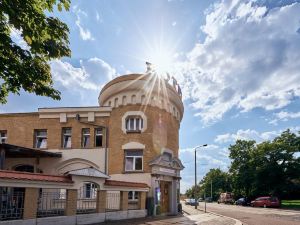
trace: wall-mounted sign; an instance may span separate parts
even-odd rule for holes
[[[167,173],[175,174],[176,172],[176,170],[164,168],[159,168],[159,171]]]

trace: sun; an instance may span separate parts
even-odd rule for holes
[[[149,61],[153,66],[154,71],[160,76],[165,76],[166,73],[171,72],[173,63],[174,63],[172,52],[171,52],[166,49],[153,49],[153,51],[151,52],[149,52],[149,56],[147,57],[147,61]]]

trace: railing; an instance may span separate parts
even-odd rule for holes
[[[43,217],[60,216],[64,215],[64,213],[66,205],[66,190],[64,189],[42,189],[38,200],[38,204],[37,217]]]
[[[10,193],[0,193],[0,221],[5,220],[11,220],[22,219],[23,215],[24,205],[24,192],[13,192],[13,191]]]
[[[83,187],[82,187],[78,190],[77,205],[77,214],[81,214],[96,213],[96,209],[97,189],[95,188],[90,189],[86,189],[84,185]]]
[[[120,192],[116,191],[108,191],[106,195],[106,211],[116,211],[120,210]]]

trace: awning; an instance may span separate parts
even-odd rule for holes
[[[5,158],[32,158],[41,157],[39,158],[48,157],[52,157],[61,158],[62,156],[62,154],[58,152],[51,152],[44,150],[40,150],[19,146],[3,143],[1,144],[0,145],[0,151],[3,151],[4,149],[5,154]]]
[[[104,178],[106,179],[111,178],[109,176],[94,168],[82,168],[84,169],[79,169],[70,171],[66,174],[73,175],[82,176],[91,177]]]

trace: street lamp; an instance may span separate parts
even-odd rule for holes
[[[208,145],[207,144],[201,145],[194,148],[195,160],[195,181],[194,196],[196,202],[196,196],[197,180],[197,170],[196,155],[197,149],[198,149],[202,147],[206,147]],[[197,209],[197,201],[195,204],[195,209]]]

